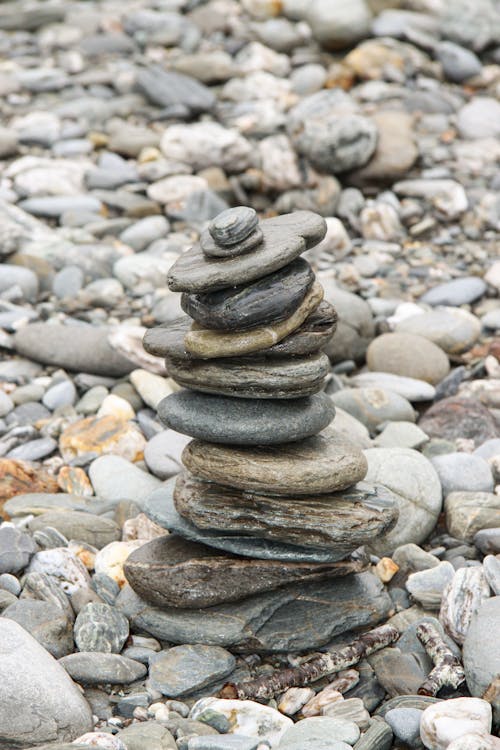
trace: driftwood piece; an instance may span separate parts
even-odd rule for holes
[[[346,646],[338,649],[321,654],[299,666],[277,671],[271,675],[262,677],[242,683],[227,683],[220,692],[220,697],[230,699],[266,699],[283,692],[291,687],[301,687],[316,681],[325,676],[344,670],[357,663],[366,656],[395,642],[399,636],[397,629],[390,625],[383,625],[364,634]]]
[[[464,670],[459,660],[452,652],[442,639],[436,628],[430,623],[423,622],[417,627],[416,634],[435,665],[422,685],[418,688],[418,695],[436,696],[440,689],[445,686],[456,688],[466,680]]]

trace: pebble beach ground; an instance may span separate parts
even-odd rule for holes
[[[495,0],[136,0],[39,1],[0,3],[0,748],[139,750],[419,750],[499,750],[500,692],[500,6]],[[234,463],[233,494],[206,496],[193,477],[181,478],[184,494],[171,501],[183,463],[200,471],[218,466],[228,483],[232,466],[217,437],[221,431],[243,445],[286,443],[293,429],[305,439],[323,429],[335,412],[336,444],[308,483],[320,493],[361,484],[341,501],[336,528],[327,525],[329,509],[313,499],[291,508],[267,494],[266,476],[259,475],[261,494],[245,493],[245,460]],[[238,283],[259,280],[258,263],[265,264],[326,221],[326,236],[297,259],[291,254],[274,273],[272,290],[292,278],[291,297],[268,296],[266,311],[245,290],[232,307],[207,307],[194,295],[181,306],[182,273],[203,291],[211,281],[186,252],[198,242],[217,253],[206,226],[223,211],[237,205],[256,209],[240,214],[250,227],[241,242],[259,243],[266,232],[267,250],[238,266]],[[164,353],[187,333],[181,315],[210,317],[212,327],[237,324],[243,308],[247,316],[277,318],[286,331],[265,368],[249,360],[230,378],[214,358],[209,374]],[[224,685],[274,679],[282,668],[307,669],[318,653],[337,652],[377,627],[385,628],[382,646],[306,685],[288,683],[258,699],[219,696]],[[336,326],[336,334],[305,362],[280,358],[310,311],[311,298],[318,312],[303,340]],[[312,392],[316,409],[285,419],[265,402],[278,383],[292,399]],[[308,456],[291,447],[278,494],[301,493]],[[261,406],[245,422],[231,398],[236,375],[250,381]],[[227,395],[212,414],[202,392],[198,414],[186,407],[178,384]],[[207,574],[206,559],[187,569],[186,554],[166,529],[189,540],[191,561],[201,549],[222,550]],[[177,429],[214,442],[210,455],[188,444],[190,437],[167,426],[175,416]],[[250,522],[236,502],[254,503]],[[191,332],[193,346],[216,345]],[[300,322],[288,323],[297,307],[306,309]],[[340,453],[350,456],[341,473],[336,462]],[[217,569],[220,559],[246,563]],[[266,533],[255,522],[267,513]]]

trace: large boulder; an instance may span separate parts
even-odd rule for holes
[[[64,669],[32,636],[17,623],[7,618],[0,618],[0,746],[13,750],[50,742],[68,742],[93,729],[92,713],[89,705]]]

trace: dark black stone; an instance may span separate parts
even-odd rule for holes
[[[249,284],[206,294],[183,294],[181,300],[182,309],[192,318],[206,328],[221,330],[242,330],[285,320],[298,308],[314,281],[314,272],[305,260],[299,258],[278,271]]]

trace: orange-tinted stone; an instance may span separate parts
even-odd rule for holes
[[[3,502],[18,494],[42,492],[43,493],[57,493],[59,489],[56,478],[47,472],[46,469],[26,461],[4,458],[0,458],[0,515],[2,515]]]
[[[69,461],[78,456],[89,454],[111,454],[118,455],[130,461],[141,460],[146,441],[143,435],[133,423],[121,420],[111,415],[101,417],[92,416],[82,419],[70,425],[61,435],[59,442],[60,451],[64,460]]]

